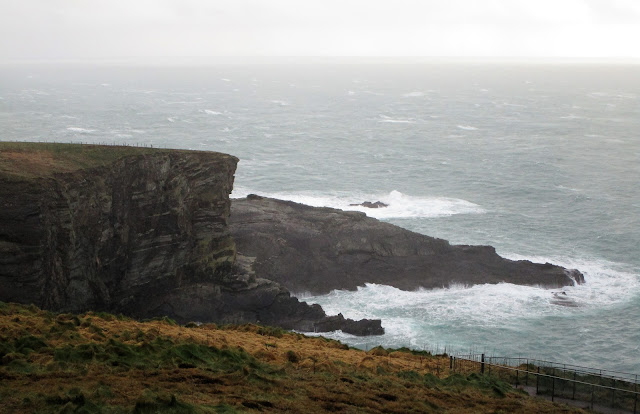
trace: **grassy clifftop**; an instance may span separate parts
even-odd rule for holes
[[[108,165],[119,159],[128,156],[151,154],[186,152],[199,152],[195,151],[141,147],[94,145],[84,144],[49,143],[17,142],[0,142],[0,175],[7,174],[23,178],[46,177],[56,173],[70,172],[83,169]]]
[[[376,349],[366,352],[348,347],[338,342],[254,325],[226,326],[188,324],[180,326],[167,319],[143,322],[101,313],[56,314],[33,307],[0,302],[0,412],[82,412],[86,413],[155,412],[188,413],[264,411],[269,412],[456,412],[580,412],[526,396],[513,390],[506,384],[473,374],[469,376],[448,375],[448,358],[419,352]]]
[[[134,147],[123,147],[91,145],[49,143],[7,142],[0,142],[0,173],[15,175],[23,177],[46,177],[55,173],[76,171],[75,170],[106,165],[120,158],[131,155],[140,155],[155,152],[168,151],[170,150]]]

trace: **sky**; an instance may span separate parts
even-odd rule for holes
[[[177,59],[187,57],[282,56],[344,56],[501,57],[640,58],[640,0],[0,0],[0,61],[137,58],[165,57]]]

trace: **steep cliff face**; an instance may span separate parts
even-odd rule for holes
[[[122,149],[116,148],[67,146],[18,148],[0,145],[0,300],[35,304],[46,309],[74,312],[97,310],[120,312],[137,317],[169,316],[180,321],[257,322],[304,330],[322,330],[327,319],[321,308],[301,303],[279,284],[241,271],[235,264],[236,256],[235,244],[228,227],[229,201],[237,159],[229,155],[209,152]],[[357,334],[374,334],[383,332],[379,321],[364,321],[353,332]],[[341,324],[353,323],[343,319]]]
[[[500,257],[491,246],[451,246],[447,241],[422,235],[368,217],[363,213],[311,207],[296,203],[254,196],[232,200],[231,231],[240,254],[255,257],[252,267],[258,276],[276,281],[295,292],[327,293],[334,289],[354,289],[367,283],[386,284],[405,290],[445,287],[451,284],[475,284],[508,282],[516,284],[558,287],[584,282],[583,274],[576,270],[569,270],[550,264],[537,264],[526,261],[513,261]]]
[[[181,285],[184,280],[195,275],[214,275],[235,261],[235,246],[226,226],[229,210],[228,195],[231,190],[237,159],[224,154],[210,153],[157,151],[157,153],[128,156],[107,165],[35,178],[27,177],[3,176],[0,188],[0,239],[2,296],[4,300],[28,301],[49,309],[76,311],[87,309],[126,309],[139,307],[132,302],[136,297]]]

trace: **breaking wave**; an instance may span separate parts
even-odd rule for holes
[[[296,202],[316,207],[330,207],[344,210],[365,212],[368,216],[380,219],[405,218],[429,218],[447,216],[459,214],[481,214],[486,212],[481,206],[466,200],[444,197],[420,197],[407,195],[395,190],[385,194],[342,194],[324,195],[301,193],[258,193],[264,196]],[[360,204],[366,201],[374,202],[379,201],[389,206],[375,209],[351,204]],[[232,193],[232,198],[240,198],[252,193],[245,189],[237,188]]]

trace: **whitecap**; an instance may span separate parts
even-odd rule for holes
[[[557,185],[554,187],[560,190],[561,190],[573,192],[577,192],[579,193],[584,191],[584,190],[576,188],[567,187],[562,185]]]
[[[627,265],[594,258],[576,258],[561,256],[554,257],[534,256],[527,256],[508,252],[500,253],[503,257],[515,260],[528,260],[535,263],[553,263],[571,269],[577,269],[583,273],[585,278],[585,284],[562,288],[567,292],[569,297],[582,306],[591,307],[600,307],[615,304],[626,301],[637,295],[640,290],[640,277]]]
[[[202,104],[202,100],[200,98],[199,100],[193,101],[170,101],[162,100],[163,103],[169,105],[185,105],[198,104]]]
[[[474,130],[478,130],[478,128],[473,126],[463,125],[457,125],[458,128],[464,130],[472,131]]]
[[[566,308],[553,305],[553,291],[539,287],[516,285],[507,283],[485,284],[471,286],[459,285],[434,289],[422,289],[415,291],[405,291],[387,285],[367,284],[356,291],[335,290],[325,295],[299,298],[310,303],[319,303],[328,314],[342,313],[345,317],[354,319],[371,318],[381,318],[386,319],[400,317],[421,321],[427,324],[449,324],[453,321],[464,320],[466,324],[473,324],[479,326],[499,326],[506,322],[512,322],[521,319],[523,314],[531,316],[544,316],[567,312]]]
[[[281,106],[289,106],[290,104],[289,102],[282,100],[271,100],[272,103],[277,104]]]
[[[392,118],[384,115],[380,115],[380,118],[383,118],[377,121],[383,123],[401,123],[412,124],[416,123],[415,119],[413,118]]]
[[[498,102],[492,101],[492,105],[493,104],[497,107],[504,107],[502,106],[511,107],[526,108],[526,105],[509,103],[510,102]]]
[[[176,122],[175,118],[169,117],[166,118],[168,122],[174,123]]]
[[[72,132],[83,134],[90,134],[96,131],[95,129],[91,129],[79,127],[67,127],[66,129]]]
[[[294,193],[285,192],[273,193],[258,193],[261,195],[274,198],[292,201],[316,207],[330,207],[348,211],[359,211],[378,219],[415,218],[427,218],[442,217],[460,214],[481,214],[487,212],[480,206],[467,200],[445,197],[426,197],[410,196],[394,190],[386,194],[368,194],[364,193],[334,194]],[[365,201],[375,202],[380,201],[388,205],[388,207],[374,209],[350,204],[359,204]],[[232,198],[241,198],[253,192],[243,188],[236,188],[232,194]]]
[[[401,96],[406,97],[420,97],[424,96],[424,93],[420,91],[412,91],[414,92],[405,93]]]
[[[387,119],[380,120],[377,122],[386,123],[399,123],[414,124],[415,122],[414,120],[410,119],[392,119],[391,118]]]
[[[220,80],[224,82],[230,82],[230,79],[226,78],[221,78]]]
[[[206,109],[199,111],[209,115],[220,115],[223,113],[221,112],[215,111],[207,109]]]
[[[395,336],[395,323],[390,322],[397,318],[407,319],[411,323],[421,325],[410,334],[417,334],[425,325],[436,326],[461,324],[470,327],[487,327],[500,328],[505,325],[519,326],[523,319],[536,319],[552,316],[566,316],[579,315],[592,310],[596,311],[635,299],[640,288],[640,281],[637,274],[627,271],[616,269],[617,264],[599,260],[581,260],[562,258],[529,257],[520,255],[506,255],[513,260],[528,260],[541,263],[549,262],[570,268],[576,268],[583,272],[587,282],[581,285],[567,286],[560,289],[550,289],[534,286],[517,285],[508,283],[484,284],[469,286],[457,284],[435,289],[422,289],[415,291],[404,291],[387,285],[369,284],[354,291],[335,290],[325,295],[300,297],[300,299],[312,303],[319,303],[328,314],[342,313],[346,318],[381,318],[388,334]],[[558,306],[558,297],[565,299],[573,306]]]

